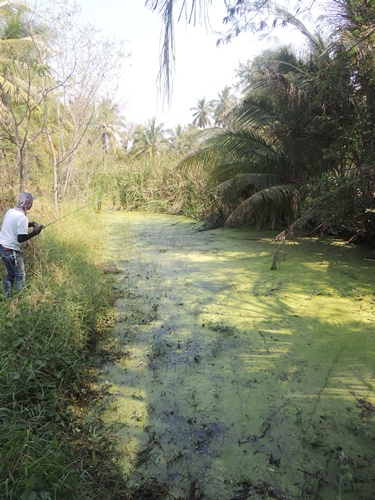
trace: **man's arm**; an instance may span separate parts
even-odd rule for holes
[[[31,232],[27,234],[19,234],[18,237],[18,242],[21,243],[22,243],[32,238],[37,235],[39,235],[42,229],[43,229],[43,225],[39,226],[35,223],[33,224],[35,225],[30,227],[34,227],[34,230]]]

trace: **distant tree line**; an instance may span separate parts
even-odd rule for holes
[[[150,209],[183,213],[210,220],[207,228],[222,225],[255,224],[259,227],[287,228],[286,236],[302,226],[309,231],[343,235],[353,240],[374,239],[375,75],[374,55],[375,29],[375,6],[363,0],[353,2],[343,0],[332,2],[319,22],[319,29],[312,31],[302,23],[297,14],[263,3],[269,10],[258,9],[258,3],[237,1],[227,10],[225,19],[228,29],[221,41],[227,41],[244,30],[270,30],[279,25],[292,26],[303,34],[307,42],[302,51],[282,46],[239,65],[234,91],[228,85],[214,98],[202,97],[191,110],[192,123],[168,129],[154,117],[143,124],[129,123],[116,99],[115,89],[120,85],[126,89],[126,82],[120,79],[124,51],[120,43],[106,40],[92,27],[77,22],[79,10],[68,2],[56,2],[53,12],[46,9],[36,12],[14,2],[0,2],[0,192],[3,203],[15,196],[15,190],[28,188],[51,197],[57,210],[64,199],[106,198],[117,208],[138,208],[147,205]],[[169,5],[171,9],[163,19],[168,28],[178,2],[147,1],[149,7],[160,12]],[[196,10],[210,8],[210,2],[184,2],[189,19]],[[303,2],[298,2],[300,13],[304,10]]]

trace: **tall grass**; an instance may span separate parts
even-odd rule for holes
[[[24,250],[28,273],[26,290],[22,295],[8,301],[2,295],[0,326],[0,499],[29,499],[104,498],[109,484],[116,490],[117,473],[112,453],[110,432],[102,426],[97,406],[106,400],[93,389],[93,360],[98,339],[107,333],[113,299],[111,284],[96,263],[100,246],[100,230],[95,227],[93,209],[82,212],[50,227],[24,245]],[[1,266],[1,278],[5,274]],[[94,410],[89,410],[94,401]]]
[[[152,160],[145,158],[129,161],[122,165],[120,169],[114,174],[119,204],[123,208],[130,210],[137,209],[175,214],[181,214],[200,219],[205,209],[205,201],[207,190],[207,172],[203,169],[196,168],[189,170],[177,167],[178,163],[181,158],[176,155],[166,156]]]

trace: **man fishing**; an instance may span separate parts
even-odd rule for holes
[[[7,272],[4,282],[4,289],[7,297],[12,298],[12,287],[14,283],[17,290],[20,294],[25,286],[25,279],[26,277],[23,256],[20,248],[20,244],[40,234],[43,227],[35,222],[29,222],[27,215],[27,211],[31,209],[35,197],[26,191],[19,194],[17,206],[8,210],[4,217],[0,233],[0,256],[6,268]],[[33,228],[33,231],[29,232],[29,228]]]

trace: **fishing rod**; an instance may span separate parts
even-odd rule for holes
[[[71,212],[60,217],[55,220],[50,222],[45,225],[42,226],[43,228],[44,229],[49,226],[81,210],[92,204],[102,201],[102,199],[98,200],[95,200],[88,203],[83,206],[78,208]]]

